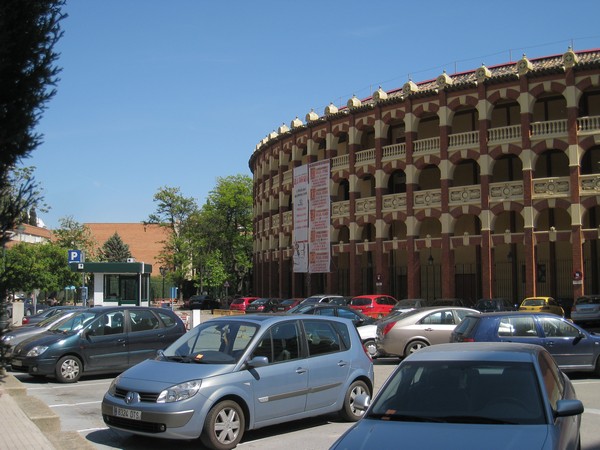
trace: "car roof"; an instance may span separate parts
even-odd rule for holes
[[[555,318],[563,319],[563,318],[555,314],[547,312],[523,311],[493,311],[495,312],[472,313],[467,314],[467,316],[486,317],[495,317],[514,316],[518,315],[527,316],[535,316]]]
[[[515,362],[531,362],[537,360],[538,355],[546,351],[543,347],[532,344],[505,342],[475,342],[467,344],[461,343],[447,343],[426,347],[404,359],[405,362],[414,361],[471,361],[473,360],[506,362],[510,361]]]
[[[217,317],[203,323],[214,322],[250,322],[258,324],[266,323],[267,324],[287,321],[291,319],[314,320],[328,320],[341,321],[345,323],[352,323],[349,319],[332,316],[323,316],[315,315],[297,314],[275,313],[251,313],[253,314],[237,315]]]

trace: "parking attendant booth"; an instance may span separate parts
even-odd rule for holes
[[[114,263],[110,262],[89,262],[84,263],[70,263],[71,270],[84,273],[92,273],[94,281],[94,290],[89,302],[95,306],[115,306],[126,305],[149,306],[150,300],[150,277],[152,270],[152,266],[141,262]]]

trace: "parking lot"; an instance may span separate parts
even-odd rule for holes
[[[60,417],[63,431],[75,431],[83,436],[98,449],[125,449],[136,450],[165,448],[166,441],[160,439],[135,436],[111,430],[104,425],[100,412],[100,403],[113,378],[109,376],[85,377],[76,384],[68,385],[58,383],[52,379],[35,379],[23,374],[16,374],[28,389],[28,394],[38,397],[51,407]],[[326,449],[352,424],[339,420],[336,414],[247,432],[238,448],[249,449],[273,450],[281,448],[315,450]],[[600,379],[591,377],[587,374],[572,374],[572,379],[579,397],[584,403],[586,409],[582,422],[582,450],[600,450],[600,435],[597,431],[600,427]],[[397,359],[386,358],[375,361],[376,391],[382,384],[398,363]],[[169,441],[169,448],[176,447],[181,450],[202,448],[199,441]]]

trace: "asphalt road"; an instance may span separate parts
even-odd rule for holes
[[[99,449],[156,450],[167,447],[182,450],[203,448],[199,441],[166,441],[156,438],[146,438],[108,429],[103,423],[100,412],[100,402],[113,377],[85,377],[75,384],[61,384],[52,379],[35,379],[23,374],[16,374],[28,389],[28,394],[38,397],[51,407],[61,418],[62,431],[77,431]],[[238,448],[242,449],[276,450],[285,449],[318,450],[327,449],[351,424],[338,419],[337,415],[331,415],[247,432]],[[585,410],[582,421],[582,450],[600,450],[600,379],[590,378],[589,374],[572,374],[571,378],[580,399],[584,402]],[[379,359],[375,363],[376,391],[382,384],[397,364],[398,359]]]

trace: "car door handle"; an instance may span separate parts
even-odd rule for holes
[[[120,338],[119,340],[118,338],[116,342],[119,344],[125,344],[125,340],[124,338]]]
[[[550,347],[552,347],[554,344],[554,342],[549,340],[545,342],[545,346],[546,345]]]
[[[307,372],[307,369],[305,368],[300,367],[296,369],[296,373],[299,374],[303,374]]]
[[[433,330],[430,326],[429,328],[425,328],[424,331],[433,331]]]
[[[343,367],[349,364],[348,363],[347,361],[340,360],[337,364],[338,366]]]

